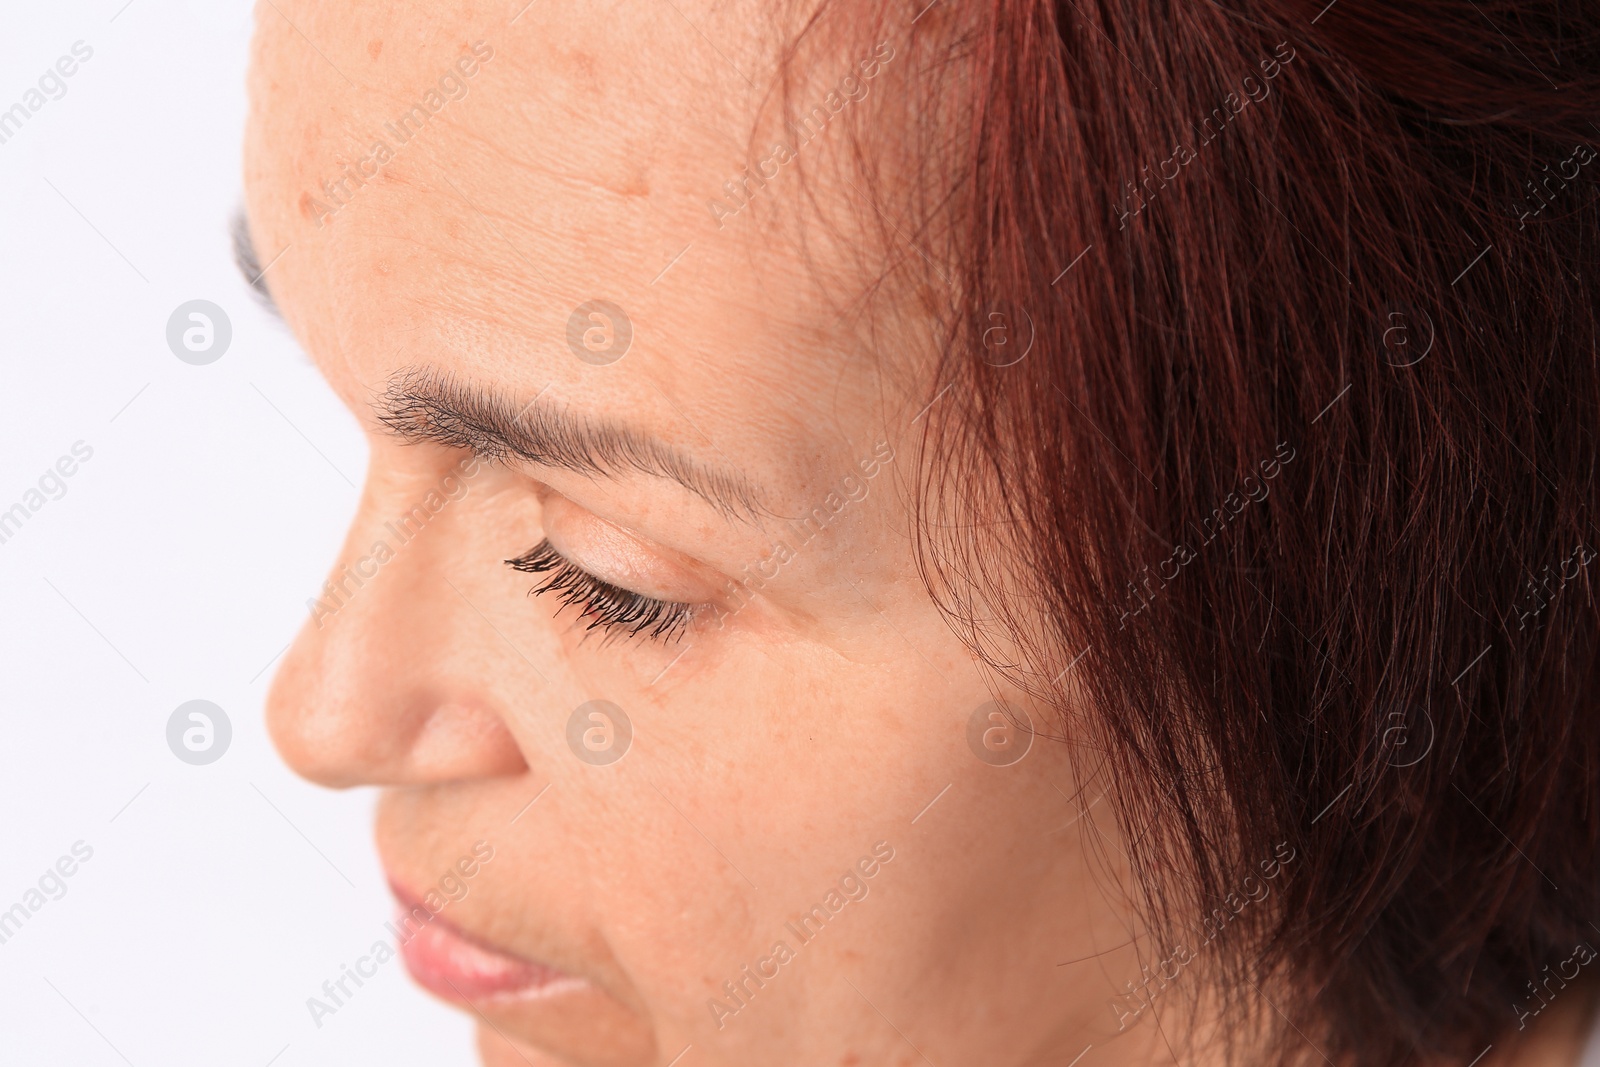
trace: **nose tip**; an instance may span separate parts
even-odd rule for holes
[[[330,665],[315,631],[315,623],[309,623],[295,641],[276,674],[267,698],[266,715],[269,734],[282,759],[300,776],[329,788],[361,784],[393,762],[393,753],[385,751],[381,733],[365,727],[353,694],[341,694],[326,682]]]
[[[297,774],[318,784],[338,788],[360,785],[413,785],[524,773],[528,766],[506,722],[490,702],[446,681],[422,678],[385,661],[381,651],[370,648],[372,635],[329,635],[310,622],[292,647],[274,680],[267,701],[267,726],[278,753]],[[344,643],[347,639],[369,647],[365,663]]]

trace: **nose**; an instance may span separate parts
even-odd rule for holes
[[[278,670],[267,700],[268,730],[285,761],[301,776],[325,785],[415,785],[519,774],[528,769],[490,680],[483,677],[482,632],[485,628],[468,575],[482,570],[493,553],[473,550],[467,516],[474,480],[487,478],[481,466],[464,474],[456,456],[376,441],[359,509],[328,581],[308,603],[309,616]],[[505,670],[527,669],[531,677],[514,680],[524,693],[542,686],[530,667],[514,659]]]

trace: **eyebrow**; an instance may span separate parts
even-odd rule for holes
[[[591,477],[615,477],[627,472],[671,480],[694,493],[726,517],[755,525],[762,514],[771,514],[752,482],[740,472],[702,465],[662,441],[618,424],[591,419],[538,399],[522,404],[488,386],[463,381],[453,374],[426,367],[412,367],[394,374],[374,406],[380,422],[394,436],[406,442],[431,442],[464,449],[490,461],[518,460],[540,466],[564,469]]]

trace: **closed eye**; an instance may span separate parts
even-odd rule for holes
[[[545,576],[542,582],[529,591],[531,595],[555,594],[562,604],[557,613],[569,606],[577,606],[580,619],[589,619],[585,632],[600,628],[609,636],[638,637],[669,644],[681,638],[699,612],[700,605],[657,599],[609,583],[583,570],[556,552],[548,540],[543,540],[528,553],[505,562],[516,570]]]
[[[281,320],[283,316],[264,280],[265,272],[261,265],[249,231],[248,219],[241,209],[235,213],[230,226],[230,232],[234,262],[260,304],[273,315]]]

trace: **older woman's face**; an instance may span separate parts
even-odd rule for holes
[[[1106,998],[1138,972],[1117,952],[1130,933],[1088,874],[1078,818],[1099,792],[1059,745],[1041,741],[1009,767],[1004,721],[987,719],[985,677],[933,607],[914,567],[904,496],[929,382],[884,374],[890,358],[913,369],[926,338],[913,314],[874,313],[899,325],[868,348],[856,298],[890,261],[860,254],[882,228],[843,169],[845,119],[870,129],[887,95],[909,93],[902,26],[807,64],[795,102],[832,120],[809,140],[760,127],[755,104],[773,83],[771,53],[747,34],[763,17],[745,4],[531,5],[316,4],[278,0],[259,9],[246,166],[251,230],[273,294],[298,337],[371,438],[371,469],[346,543],[274,685],[268,714],[279,748],[301,774],[325,784],[386,786],[376,832],[384,865],[414,918],[395,926],[415,977],[476,1015],[483,1057],[492,1064],[755,1064],[1024,1063],[1106,1042],[1119,1020]]]

